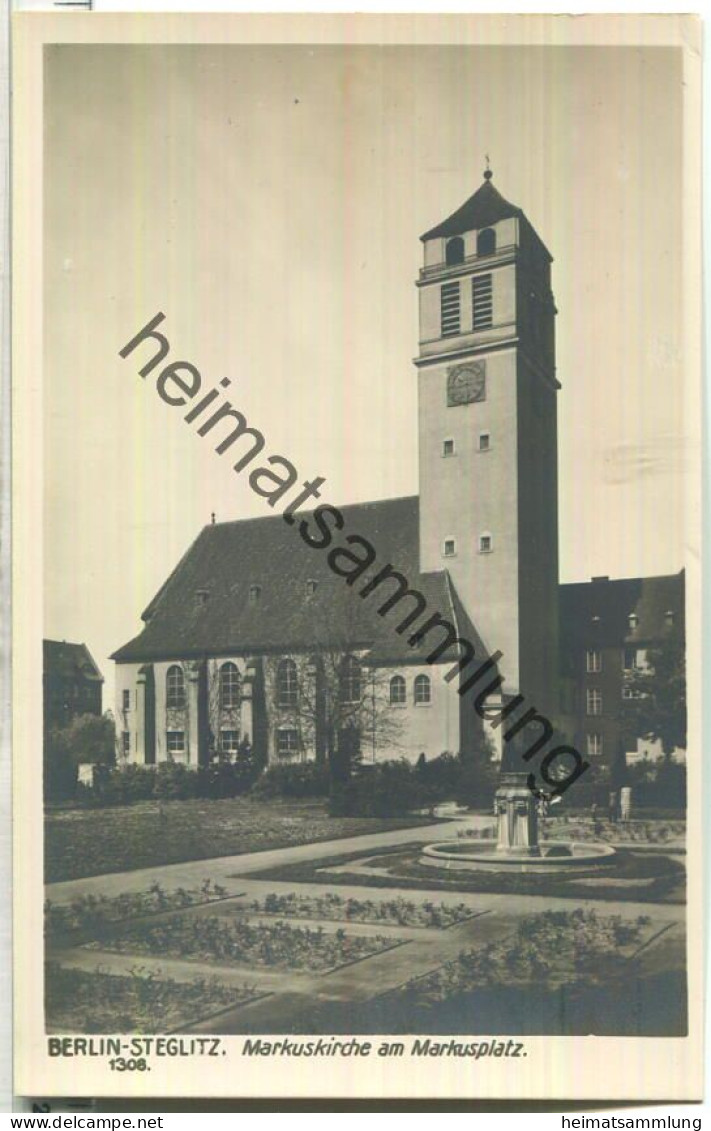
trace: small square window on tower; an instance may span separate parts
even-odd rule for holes
[[[487,533],[479,535],[479,553],[490,553],[493,547],[491,535]]]
[[[443,557],[453,557],[456,553],[456,544],[454,538],[446,538],[443,543]]]
[[[442,453],[443,457],[452,457],[455,453],[455,444],[453,439],[449,438],[443,441],[442,449]]]
[[[489,451],[491,447],[491,443],[490,434],[487,432],[483,432],[479,434],[479,451],[484,452]]]

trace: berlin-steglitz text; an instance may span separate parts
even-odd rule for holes
[[[444,677],[447,682],[459,677],[458,694],[471,697],[473,709],[493,727],[498,727],[526,703],[520,693],[505,701],[493,718],[486,709],[487,700],[504,685],[497,665],[504,655],[497,650],[471,671],[476,651],[467,637],[459,636],[455,626],[437,611],[428,616],[427,600],[420,591],[410,586],[405,575],[390,563],[381,566],[373,543],[357,533],[346,533],[343,513],[335,506],[321,503],[298,523],[298,534],[313,551],[326,551],[329,568],[365,600],[389,584],[394,586],[377,610],[381,617],[408,609],[394,629],[400,636],[408,631],[407,644],[414,649],[427,639],[431,649],[425,660],[430,666],[456,646],[460,657]],[[220,392],[231,384],[230,378],[222,378],[217,386],[205,391],[200,371],[189,361],[177,360],[161,366],[155,385],[161,400],[175,409],[189,408],[183,418],[188,425],[197,422],[197,435],[206,436],[222,425],[215,451],[221,456],[238,445],[239,456],[232,468],[238,475],[250,466],[249,486],[273,508],[279,507],[283,521],[294,527],[296,512],[310,500],[321,499],[320,489],[327,480],[319,476],[296,487],[300,475],[289,459],[274,453],[255,463],[265,448],[265,437]],[[550,791],[539,790],[535,772],[527,773],[528,788],[538,797],[562,795],[590,766],[573,746],[559,744],[548,749],[536,770]],[[521,747],[522,770],[549,744],[555,733],[551,722],[534,707],[529,707],[502,733],[505,742]],[[166,319],[160,311],[118,353],[123,359],[151,339],[159,348],[138,371],[144,379],[167,359],[171,347],[166,336],[156,328]],[[524,751],[521,733],[535,725],[541,731]],[[333,545],[335,532],[344,532],[341,544]],[[474,689],[484,676],[490,679],[475,693]]]

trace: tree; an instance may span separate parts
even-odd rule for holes
[[[354,594],[345,594],[347,603],[340,627],[316,625],[316,634],[309,647],[302,652],[286,653],[269,662],[268,681],[271,685],[267,699],[270,711],[275,710],[280,725],[292,727],[298,732],[300,749],[314,749],[318,764],[327,766],[333,782],[346,781],[367,751],[372,753],[373,761],[378,750],[397,750],[402,729],[401,717],[390,706],[390,672],[373,663],[369,648],[360,644]]]
[[[59,732],[59,740],[65,747],[71,761],[77,766],[81,763],[112,765],[116,762],[116,733],[113,715],[108,711],[102,716],[86,714],[75,717],[68,726]]]
[[[633,698],[625,699],[623,714],[626,730],[631,736],[660,741],[665,756],[669,760],[675,748],[686,748],[686,716],[685,642],[681,632],[673,632],[659,646],[647,651],[647,667],[633,673],[627,685],[633,693]]]
[[[76,790],[77,768],[82,763],[102,764],[108,766],[114,765],[116,760],[116,732],[112,712],[108,711],[102,716],[84,714],[76,717],[64,728],[51,728],[44,738],[44,792],[47,800],[58,800],[70,798]]]
[[[377,751],[397,749],[402,727],[400,716],[390,708],[389,674],[369,662],[368,652],[334,645],[305,653],[283,655],[272,664],[272,692],[270,699],[275,703],[280,724],[292,726],[298,733],[301,750],[313,748],[318,763],[327,765],[333,779],[346,780],[366,752],[371,750],[374,758]],[[295,688],[292,693],[285,677],[286,664],[291,665],[289,679]]]

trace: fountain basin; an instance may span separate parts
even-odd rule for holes
[[[535,855],[508,851],[502,852],[495,843],[483,843],[475,848],[453,841],[447,841],[424,846],[419,861],[422,865],[455,871],[483,871],[513,873],[539,873],[588,871],[592,868],[607,867],[614,863],[618,852],[609,845],[597,842],[582,842],[542,841],[539,846],[541,854]]]

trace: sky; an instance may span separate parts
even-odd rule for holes
[[[324,476],[323,499],[340,503],[417,493],[416,280],[423,252],[419,236],[457,208],[480,184],[488,153],[498,191],[523,209],[554,257],[559,425],[560,581],[670,573],[684,564],[684,476],[692,462],[684,423],[682,325],[681,57],[674,49],[534,47],[128,46],[66,45],[45,49],[44,476],[45,636],[86,642],[106,677],[105,706],[112,706],[111,653],[140,630],[140,613],[211,515],[221,521],[270,513],[264,502],[158,394],[117,351],[159,310],[173,357],[192,361],[209,386],[229,376],[231,400],[266,437],[268,450],[289,457],[304,478]]]

